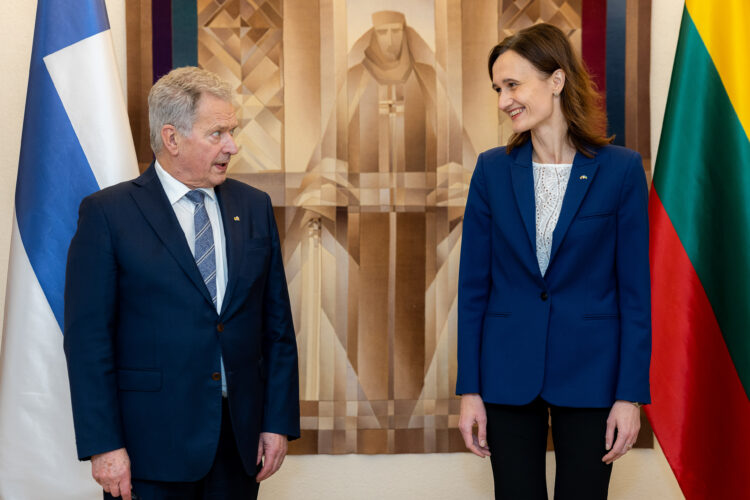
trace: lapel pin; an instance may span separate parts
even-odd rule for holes
[[[233,220],[236,221],[240,221],[240,220],[239,216],[234,216]]]
[[[581,180],[586,180],[589,178],[585,175],[582,175],[578,178]]]

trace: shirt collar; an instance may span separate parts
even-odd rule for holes
[[[155,160],[155,170],[169,201],[172,206],[183,198],[192,189],[187,186],[175,178],[170,174]],[[208,195],[213,200],[215,200],[215,193],[214,188],[198,188]]]

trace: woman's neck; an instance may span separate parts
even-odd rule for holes
[[[570,142],[567,133],[567,127],[544,127],[542,130],[531,130],[531,140],[533,149],[532,160],[538,163],[553,164],[572,164],[575,156],[576,150]]]

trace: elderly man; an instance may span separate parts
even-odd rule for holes
[[[287,440],[299,437],[297,350],[277,230],[268,194],[226,177],[228,161],[238,151],[232,135],[237,125],[230,87],[217,76],[195,67],[175,69],[155,83],[148,97],[151,145],[157,159],[139,178],[105,189],[82,200],[77,229],[69,250],[65,294],[65,350],[67,358],[79,459],[91,459],[93,476],[105,491],[105,497],[151,499],[256,498],[259,483],[280,467],[287,450]]]

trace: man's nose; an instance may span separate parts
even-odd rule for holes
[[[234,138],[231,134],[227,134],[227,138],[225,142],[224,151],[229,154],[232,155],[236,154],[238,152],[238,148],[235,141],[234,142]]]

